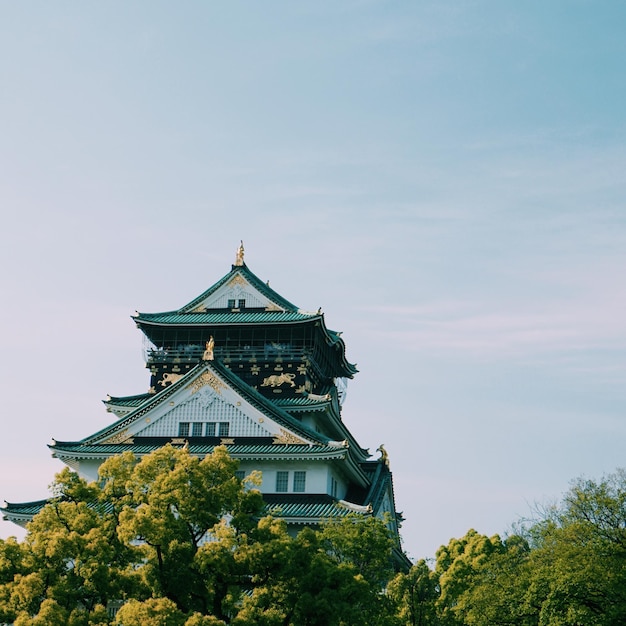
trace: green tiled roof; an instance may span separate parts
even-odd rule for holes
[[[336,446],[320,445],[311,446],[304,444],[237,444],[226,446],[230,455],[236,458],[241,457],[292,457],[297,458],[305,456],[309,459],[336,457],[343,457],[346,453],[346,448]],[[75,457],[88,456],[106,457],[131,451],[137,456],[146,455],[163,446],[163,442],[153,442],[145,443],[141,442],[106,444],[92,444],[80,442],[55,442],[48,447],[60,456],[64,456],[62,452]],[[190,443],[188,445],[189,453],[195,456],[211,454],[215,448],[215,444]]]
[[[5,518],[11,515],[24,516],[33,516],[39,512],[43,507],[52,500],[47,499],[22,503],[9,503],[7,502],[5,507],[0,508],[0,510],[5,514]]]
[[[271,301],[288,311],[296,312],[299,308],[284,298],[256,276],[245,263],[241,266],[233,266],[230,272],[200,295],[179,310],[181,313],[194,309],[203,301],[223,285],[233,278],[237,274],[241,274],[250,284]]]
[[[272,501],[267,503],[265,507],[265,513],[280,518],[290,518],[294,521],[299,521],[302,523],[313,520],[322,520],[330,518],[344,517],[350,514],[355,514],[354,510],[347,507],[334,500],[330,500],[326,497],[316,498],[309,496],[301,499],[301,501],[289,501],[285,502],[277,501],[272,497]]]
[[[281,398],[273,399],[272,402],[276,405],[288,410],[292,408],[317,408],[321,409],[331,402],[331,399],[325,400],[321,400],[311,399],[307,397],[296,397],[294,398]]]
[[[291,495],[272,494],[263,496],[266,502],[262,515],[270,515],[290,521],[304,523],[308,521],[319,521],[330,518],[343,517],[355,512],[326,495],[303,495],[299,497],[289,497]],[[0,508],[6,519],[17,519],[32,518],[53,500],[48,499],[31,502],[21,503],[7,503],[5,507]]]
[[[321,315],[289,311],[242,311],[238,312],[222,311],[210,311],[197,313],[166,312],[160,313],[140,313],[133,318],[138,324],[175,325],[200,325],[204,326],[262,324],[273,324],[296,323],[310,320],[321,317]]]
[[[125,407],[134,408],[139,406],[149,399],[155,397],[155,393],[146,393],[137,395],[121,397],[115,397],[109,396],[109,399],[102,401],[108,405],[121,406]]]

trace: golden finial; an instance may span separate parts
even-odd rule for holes
[[[244,264],[244,247],[243,242],[241,239],[240,245],[237,250],[236,255],[235,266],[243,266]]]

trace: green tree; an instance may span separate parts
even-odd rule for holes
[[[282,522],[268,518],[260,522],[259,529],[265,536],[240,554],[247,560],[246,568],[252,575],[252,593],[245,598],[233,624],[240,626],[265,625],[321,626],[375,624],[391,624],[393,610],[383,590],[389,578],[384,579],[374,569],[377,564],[390,574],[391,546],[386,526],[379,520],[349,516],[343,520],[326,524],[319,533],[305,528],[294,539],[287,535]]]
[[[441,586],[441,595],[437,602],[440,624],[478,626],[506,625],[525,626],[616,626],[626,623],[626,473],[621,470],[598,481],[585,479],[575,481],[560,503],[542,511],[535,521],[503,541],[497,535],[490,538],[471,530],[462,539],[454,539],[438,551],[436,568]]]
[[[440,595],[439,580],[437,573],[431,570],[426,561],[421,559],[406,573],[400,572],[391,581],[388,588],[388,592],[397,609],[397,613],[401,624],[408,626],[434,626],[439,623],[436,612],[436,604]]]
[[[133,575],[128,575],[133,551],[118,540],[115,525],[99,500],[97,485],[89,486],[67,469],[59,474],[54,485],[55,492],[65,494],[56,498],[37,515],[29,525],[29,533],[18,551],[17,544],[11,540],[2,545],[3,558],[0,563],[0,578],[5,583],[0,587],[1,605],[0,612],[5,620],[26,623],[32,617],[49,624],[88,624],[90,619],[102,620],[102,609],[111,599],[124,597],[137,590]]]
[[[138,542],[136,550],[141,556],[135,560],[144,564],[141,570],[143,581],[155,597],[164,596],[175,602],[178,608],[185,613],[192,611],[224,618],[222,604],[228,592],[227,585],[215,580],[210,588],[206,585],[204,574],[207,568],[200,569],[198,555],[204,537],[215,529],[226,519],[235,534],[253,527],[263,506],[262,498],[258,490],[246,490],[234,474],[239,463],[230,457],[224,447],[220,447],[202,460],[170,446],[164,446],[143,459],[135,467],[126,483],[126,495],[122,497],[125,505],[119,516],[118,535],[127,546]]]
[[[121,626],[184,626],[186,619],[185,614],[181,612],[173,601],[162,597],[160,598],[150,598],[142,602],[132,599],[125,603],[117,613],[115,622]]]
[[[107,624],[170,626],[270,625],[317,626],[390,623],[391,613],[384,590],[391,574],[391,539],[382,521],[351,516],[338,523],[330,523],[318,532],[308,529],[291,538],[281,520],[261,516],[264,501],[253,485],[258,475],[243,483],[234,475],[238,464],[220,447],[200,461],[185,450],[166,446],[138,461],[130,452],[107,460],[101,468],[98,482],[88,484],[68,469],[61,472],[53,486],[54,498],[29,524],[27,537],[21,544],[14,540],[0,541],[0,620],[20,626],[35,625],[103,626]],[[107,610],[122,605],[114,619]]]
[[[560,505],[545,512],[543,518],[530,527],[528,533],[533,549],[531,553],[532,579],[529,601],[539,607],[539,625],[556,626],[574,624],[612,626],[626,623],[626,472],[620,470],[598,481],[585,479],[575,481]]]

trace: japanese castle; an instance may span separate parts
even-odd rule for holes
[[[340,416],[348,382],[358,371],[346,358],[345,345],[339,333],[327,328],[322,311],[304,312],[273,290],[246,267],[242,243],[229,273],[179,310],[157,313],[136,313],[132,318],[144,335],[146,363],[151,375],[148,393],[123,397],[108,397],[103,403],[116,419],[107,427],[79,441],[54,441],[49,446],[53,454],[87,480],[96,480],[100,464],[110,456],[131,450],[138,458],[165,444],[188,447],[190,453],[202,457],[219,445],[226,446],[230,455],[239,461],[240,478],[254,470],[262,471],[262,490],[267,512],[284,520],[292,533],[304,525],[313,526],[326,519],[354,514],[384,517],[397,540],[396,558],[400,564],[408,562],[400,547],[398,529],[402,518],[395,508],[392,478],[386,451],[379,446],[380,458],[372,460],[370,452],[359,445]],[[9,503],[1,509],[6,519],[24,526],[47,502]]]

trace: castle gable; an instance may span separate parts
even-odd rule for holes
[[[315,442],[316,438],[308,436],[307,430],[299,426],[298,421],[276,407],[266,406],[261,397],[249,397],[239,389],[238,379],[213,364],[205,363],[198,366],[114,425],[89,438],[85,443],[96,444],[120,443],[137,438],[168,438],[173,439],[204,438],[219,438],[225,440],[237,440],[253,438],[272,438],[278,441],[307,444]]]
[[[215,309],[244,310],[249,308],[282,311],[286,310],[276,302],[271,300],[268,295],[257,288],[243,270],[232,272],[225,282],[198,302],[194,300],[193,307],[189,312],[202,312]]]

